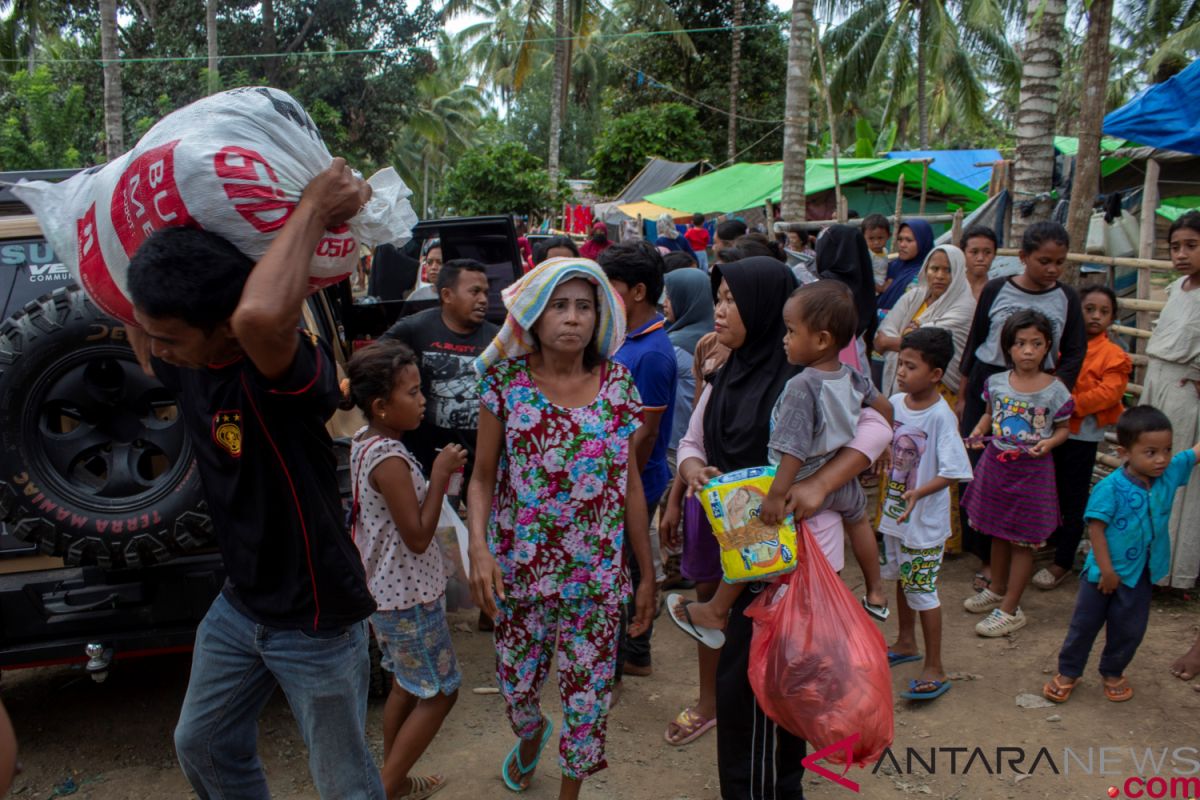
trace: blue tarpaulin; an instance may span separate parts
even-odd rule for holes
[[[981,188],[989,182],[992,170],[991,166],[977,167],[977,163],[990,163],[1003,159],[999,151],[992,149],[986,150],[940,150],[918,151],[894,151],[887,154],[887,158],[900,159],[914,159],[933,158],[930,168],[953,180],[972,188]]]
[[[1106,115],[1102,130],[1106,135],[1124,138],[1140,145],[1200,155],[1200,117],[1196,112],[1200,99],[1200,59],[1163,83],[1151,86],[1139,93],[1129,103]]]

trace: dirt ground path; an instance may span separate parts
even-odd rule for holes
[[[1150,630],[1128,675],[1138,694],[1129,704],[1112,704],[1102,697],[1097,676],[1089,674],[1066,706],[1022,709],[1015,700],[1021,693],[1037,694],[1054,667],[1073,601],[1075,580],[1048,594],[1031,589],[1024,605],[1031,624],[1008,639],[979,640],[970,628],[977,618],[960,609],[969,591],[970,558],[950,559],[943,572],[947,668],[958,677],[951,692],[935,702],[918,706],[897,700],[894,763],[849,772],[862,797],[1099,799],[1114,785],[1122,795],[1129,776],[1200,777],[1200,694],[1171,676],[1167,668],[1196,635],[1200,604],[1165,597],[1155,601]],[[42,800],[68,792],[73,780],[78,798],[182,798],[192,796],[174,760],[170,735],[187,682],[188,658],[166,657],[121,665],[99,686],[76,669],[58,667],[5,674],[2,693],[21,739],[24,774],[17,778],[12,798]],[[662,741],[665,724],[693,698],[697,684],[692,643],[663,617],[653,635],[655,673],[649,678],[629,678],[621,701],[610,717],[609,769],[585,784],[584,797],[641,800],[716,800],[719,796],[713,734],[679,750]],[[499,778],[499,764],[512,743],[498,695],[474,695],[470,689],[493,685],[493,651],[489,635],[473,632],[471,614],[453,614],[454,639],[464,671],[464,692],[419,770],[445,772],[452,782],[438,797],[484,800],[509,796]],[[317,798],[308,776],[306,753],[282,696],[272,701],[260,722],[260,748],[275,798]],[[558,768],[550,749],[527,796],[533,800],[557,797]],[[1043,758],[1030,776],[1019,775],[1010,768],[1012,753],[997,774],[997,747],[1023,748],[1027,771],[1043,747],[1060,774]],[[819,798],[851,797],[854,793],[811,772],[805,780],[806,794]],[[932,772],[906,758],[907,747],[928,761],[933,748],[967,748],[952,774],[949,751],[938,751]],[[382,704],[372,703],[368,733],[379,757]],[[907,664],[892,671],[897,692],[916,674],[920,664]],[[553,686],[544,695],[550,718],[561,719]],[[977,758],[964,773],[965,761],[977,746],[986,757],[986,765]],[[853,564],[845,574],[852,588],[862,588]],[[1177,797],[1200,795],[1177,782]],[[893,635],[895,622],[887,623],[884,634]],[[1148,749],[1158,767],[1144,762]]]

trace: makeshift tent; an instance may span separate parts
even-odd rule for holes
[[[706,174],[644,198],[649,202],[691,213],[732,213],[762,206],[769,200],[778,204],[782,193],[782,162],[767,163],[740,163]],[[869,193],[867,184],[896,184],[902,174],[905,178],[906,190],[909,194],[919,193],[922,179],[922,165],[901,160],[885,159],[839,159],[839,178],[849,204],[864,215],[876,211],[894,212],[894,190]],[[931,213],[963,207],[970,211],[986,200],[985,194],[932,170],[928,174],[928,195],[927,210]],[[832,159],[808,159],[806,163],[805,191],[808,197],[832,190],[835,184]],[[910,208],[906,201],[905,211],[916,211]]]
[[[1069,157],[1077,156],[1079,149],[1079,138],[1069,136],[1054,136],[1054,145],[1057,152]],[[1130,158],[1122,158],[1101,156],[1101,177],[1107,177],[1130,163]],[[1101,153],[1118,151],[1126,145],[1125,140],[1103,137],[1100,144]]]
[[[887,153],[889,159],[931,159],[930,168],[959,183],[973,188],[986,187],[989,182],[992,171],[991,164],[1003,158],[998,150],[990,149],[981,150],[937,150],[915,151],[895,151]],[[978,164],[985,164],[988,166],[975,166]]]
[[[640,216],[645,219],[653,220],[665,213],[675,219],[681,219],[685,217],[691,217],[691,213],[658,205],[645,201],[623,204],[617,208],[631,219]]]
[[[1161,199],[1157,213],[1168,220],[1173,222],[1187,212],[1200,210],[1200,196],[1189,195],[1170,197]]]
[[[664,190],[672,186],[699,166],[700,162],[674,162],[659,158],[650,158],[642,169],[624,188],[615,198],[608,202],[597,204],[595,208],[596,217],[609,224],[616,224],[626,219],[636,218],[639,213],[648,216],[645,212],[630,212],[621,210],[621,206],[641,201],[646,195]],[[654,212],[655,217],[664,211],[671,213],[673,209],[661,209]]]
[[[1105,116],[1103,130],[1107,134],[1124,138],[1142,145],[1200,156],[1200,119],[1195,112],[1200,100],[1200,59],[1181,72],[1161,83],[1149,86],[1126,104]]]

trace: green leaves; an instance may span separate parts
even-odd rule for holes
[[[563,181],[555,188],[539,159],[515,141],[500,144],[468,150],[456,163],[446,176],[437,200],[447,214],[467,216],[491,214],[524,214],[541,212],[556,207],[570,193]]]
[[[602,196],[616,195],[642,168],[648,157],[654,156],[676,161],[698,160],[704,156],[702,145],[704,133],[698,121],[696,109],[678,103],[664,103],[631,112],[613,120],[605,126],[596,140],[591,162],[595,172],[595,190]]]

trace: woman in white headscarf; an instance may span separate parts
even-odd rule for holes
[[[966,275],[966,259],[961,249],[952,245],[940,245],[929,252],[918,274],[918,285],[900,298],[882,321],[875,336],[875,350],[886,355],[881,391],[888,397],[896,391],[895,380],[898,355],[903,336],[920,327],[939,327],[951,333],[955,347],[955,355],[945,373],[939,389],[953,408],[959,388],[960,378],[958,366],[974,313],[976,302]]]
[[[680,234],[672,217],[665,213],[658,217],[656,224],[657,239],[654,243],[656,247],[664,248],[668,251],[679,251],[687,254],[699,265],[697,257],[686,237]]]

